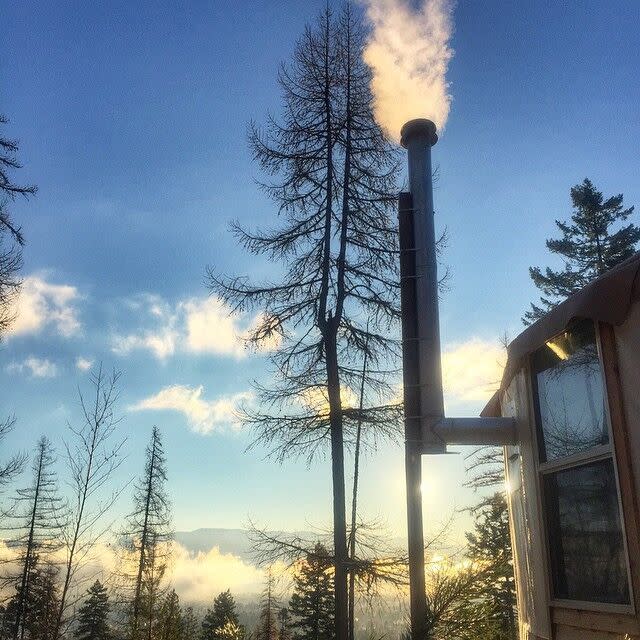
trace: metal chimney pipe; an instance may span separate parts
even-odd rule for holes
[[[417,379],[412,383],[419,385],[420,415],[415,417],[420,422],[421,428],[422,453],[446,453],[446,446],[442,438],[434,430],[444,417],[439,322],[438,285],[432,180],[431,148],[438,140],[435,124],[428,119],[415,119],[406,123],[401,129],[401,143],[408,153],[408,171],[413,213],[413,248],[415,252],[415,327],[416,331]]]
[[[405,430],[405,456],[411,631],[411,640],[423,640],[427,636],[424,546],[421,488],[422,480],[422,453],[446,453],[446,445],[434,431],[434,427],[441,422],[444,416],[441,374],[438,303],[438,291],[432,186],[431,147],[438,141],[434,123],[424,118],[407,122],[401,130],[401,145],[407,149],[410,193],[401,193],[399,200],[399,228]]]

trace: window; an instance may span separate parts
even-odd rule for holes
[[[542,476],[553,594],[558,599],[630,605],[626,555],[616,478],[605,401],[606,397],[599,358],[594,324],[590,321],[581,321],[537,350],[532,357],[532,372],[540,467]]]

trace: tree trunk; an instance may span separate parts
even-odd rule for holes
[[[145,511],[143,528],[141,538],[141,543],[140,554],[133,608],[133,623],[132,636],[133,640],[137,640],[138,634],[138,626],[140,614],[140,603],[143,573],[145,566],[145,555],[147,551],[148,523],[154,468],[155,462],[156,446],[155,431],[154,436],[150,465],[145,504]]]
[[[366,379],[368,352],[365,351],[362,374],[359,403],[359,409],[360,413],[358,419],[354,457],[354,470],[351,517],[351,527],[349,539],[349,558],[350,562],[349,577],[349,604],[348,608],[349,632],[349,640],[354,640],[355,634],[354,624],[355,618],[355,568],[354,564],[356,552],[357,501],[359,474],[359,463],[362,423],[362,414],[364,403],[364,394]],[[367,323],[367,332],[370,326]]]
[[[346,524],[344,458],[342,411],[337,353],[336,325],[330,317],[327,334],[325,338],[327,382],[330,415],[333,494],[334,572],[335,614],[335,628],[336,640],[348,640],[348,600],[347,571],[348,559],[346,537]]]
[[[35,533],[36,518],[44,460],[44,447],[40,451],[33,505],[31,516],[25,560],[21,581],[20,596],[14,629],[14,639],[17,640],[18,636],[24,639],[24,624],[25,606],[27,601],[32,557],[33,557]]]

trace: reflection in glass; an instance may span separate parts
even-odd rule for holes
[[[608,433],[605,416],[603,385],[597,351],[594,324],[590,321],[577,323],[564,333],[548,342],[534,353],[532,363],[537,390],[536,396],[539,421],[542,433],[540,445],[541,462],[568,456],[608,442]]]
[[[550,474],[545,478],[545,493],[550,530],[550,548],[553,570],[554,594],[556,598],[621,604],[629,604],[629,594],[621,523],[619,513],[615,477],[612,459],[607,459]]]

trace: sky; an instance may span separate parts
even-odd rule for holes
[[[323,2],[148,2],[74,3],[12,2],[3,7],[4,40],[0,57],[0,109],[11,121],[4,133],[20,140],[20,181],[38,184],[38,197],[11,205],[26,237],[23,296],[16,326],[0,346],[0,414],[15,413],[19,426],[4,446],[31,450],[40,434],[47,434],[61,452],[67,423],[78,423],[77,387],[86,388],[87,370],[99,362],[123,372],[120,410],[128,454],[116,480],[121,483],[142,472],[144,446],[155,423],[164,435],[176,530],[244,526],[251,519],[270,528],[297,530],[326,524],[330,518],[330,469],[326,458],[308,466],[302,461],[272,462],[261,447],[246,451],[252,436],[234,422],[232,408],[266,372],[264,357],[247,354],[237,339],[256,319],[250,315],[231,319],[203,284],[208,264],[221,272],[260,276],[268,266],[242,253],[227,229],[233,219],[251,226],[272,220],[276,209],[255,184],[260,176],[246,144],[247,124],[279,111],[276,71]],[[606,196],[623,191],[627,205],[640,204],[640,137],[637,29],[640,5],[636,0],[525,3],[490,0],[482,3],[459,1],[454,12],[453,54],[447,78],[452,99],[448,120],[432,156],[440,171],[434,194],[437,226],[448,230],[449,243],[444,260],[451,269],[450,289],[440,303],[446,402],[449,415],[478,415],[501,371],[500,337],[521,332],[521,315],[536,294],[528,275],[529,265],[558,265],[546,252],[544,240],[554,234],[554,219],[570,216],[569,188],[588,176]],[[385,519],[391,536],[405,533],[402,447],[388,443],[366,458],[361,486],[363,513]],[[476,498],[464,485],[466,449],[457,455],[424,458],[424,513],[428,533]],[[127,492],[116,507],[123,515],[131,507]]]

